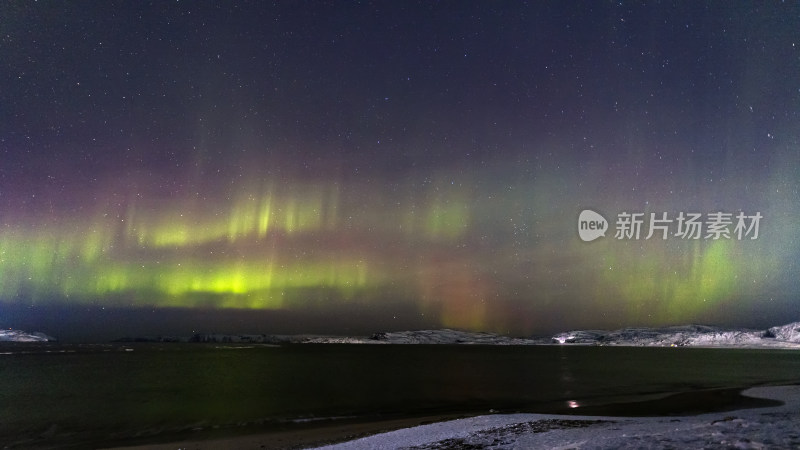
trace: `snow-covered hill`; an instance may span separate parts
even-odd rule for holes
[[[0,342],[43,342],[54,341],[57,339],[40,332],[28,333],[23,331],[6,329],[7,330],[0,330]]]
[[[795,322],[786,325],[769,328],[766,333],[766,337],[771,337],[776,340],[796,343],[800,343],[800,322]]]
[[[692,325],[658,328],[626,328],[612,331],[598,330],[583,330],[560,333],[553,337],[553,342],[563,344],[581,344],[635,346],[698,346],[721,347],[769,347],[800,348],[800,321],[785,325],[770,328],[766,330],[730,329],[698,325]]]

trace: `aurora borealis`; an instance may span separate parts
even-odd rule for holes
[[[323,3],[319,2],[145,3],[109,2],[98,5],[10,2],[0,5],[0,261],[0,326],[79,336],[144,332],[170,334],[202,329],[229,332],[353,333],[443,327],[526,335],[568,329],[700,322],[758,327],[800,319],[797,224],[800,219],[800,7],[795,4],[706,3],[420,2]],[[577,214],[589,207],[613,221],[617,213],[761,213],[759,239],[615,239],[612,232],[594,242],[582,242],[577,233]]]

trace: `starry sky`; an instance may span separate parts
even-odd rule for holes
[[[800,286],[798,279],[800,201],[800,5],[795,2],[400,2],[101,2],[97,4],[11,1],[0,7],[0,327],[43,331],[64,339],[101,339],[140,334],[189,334],[193,332],[362,334],[379,331],[446,327],[526,336],[571,329],[696,323],[758,327],[800,320]],[[717,212],[731,214],[730,237],[679,237],[678,215],[699,212],[704,225]],[[578,215],[588,208],[608,219],[609,232],[590,243],[578,238]],[[640,239],[614,237],[620,213],[644,213]],[[738,214],[761,215],[758,233],[738,238],[733,229]],[[673,219],[666,234],[646,239],[650,217]]]

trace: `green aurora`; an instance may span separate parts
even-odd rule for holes
[[[796,280],[784,276],[798,250],[795,239],[788,239],[798,207],[769,193],[785,186],[786,178],[756,188],[763,199],[742,204],[734,195],[726,195],[725,207],[754,213],[756,205],[764,205],[759,239],[686,240],[671,235],[668,239],[615,239],[612,232],[595,242],[582,242],[577,235],[576,214],[588,203],[612,217],[621,210],[660,211],[646,190],[626,198],[612,185],[603,193],[582,187],[594,184],[586,177],[556,179],[549,170],[531,171],[527,181],[493,187],[488,175],[447,172],[431,178],[439,181],[404,186],[405,196],[368,186],[337,182],[283,183],[280,189],[256,180],[241,183],[224,196],[198,195],[165,199],[140,193],[107,194],[122,201],[98,201],[92,214],[55,213],[34,223],[7,223],[0,233],[0,299],[25,304],[70,303],[122,308],[175,308],[289,310],[318,302],[329,306],[350,302],[375,303],[397,298],[411,303],[412,309],[446,327],[507,332],[532,332],[542,327],[554,311],[564,308],[585,322],[661,324],[703,320],[780,298]],[[715,211],[724,205],[707,200],[736,187],[729,183],[683,204],[680,196],[665,196],[663,211]],[[491,186],[480,193],[470,186]]]

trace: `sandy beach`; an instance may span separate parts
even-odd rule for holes
[[[318,448],[329,450],[384,449],[439,449],[462,448],[478,449],[545,448],[615,449],[624,448],[798,448],[800,444],[800,386],[751,387],[741,393],[747,397],[780,401],[780,405],[692,415],[648,417],[627,417],[603,415],[495,414],[449,420],[433,417],[318,428],[314,430],[278,432],[209,440],[175,442],[167,444],[125,448],[132,449],[213,449]]]

